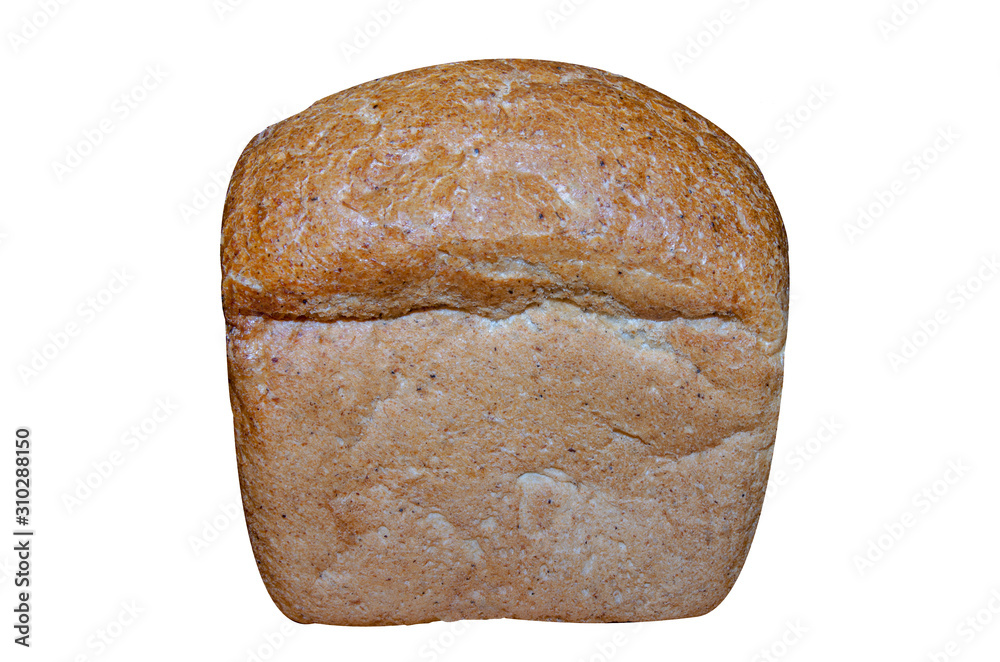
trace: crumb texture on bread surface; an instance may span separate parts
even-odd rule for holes
[[[235,167],[223,216],[222,261],[230,388],[242,495],[253,549],[267,590],[283,613],[297,621],[366,626],[478,617],[578,621],[644,621],[704,614],[726,597],[742,567],[760,514],[778,419],[788,302],[787,242],[780,215],[756,164],[728,135],[686,107],[627,78],[577,65],[533,60],[482,60],[424,68],[371,81],[328,97],[253,138]]]
[[[612,319],[558,302],[534,307],[500,322],[458,311],[424,311],[384,321],[301,322],[246,317],[230,331],[230,357],[244,503],[258,561],[274,600],[295,620],[360,624],[408,623],[436,619],[513,617],[549,620],[647,620],[693,615],[710,610],[731,587],[746,555],[760,507],[776,422],[781,378],[780,358],[763,351],[759,340],[730,321]]]

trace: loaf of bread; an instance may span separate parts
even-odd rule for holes
[[[741,571],[760,513],[778,420],[788,299],[787,241],[778,209],[754,161],[727,134],[688,108],[630,79],[582,66],[535,60],[483,60],[434,66],[378,79],[330,96],[253,137],[235,166],[224,210],[221,252],[230,385],[240,483],[251,543],[265,586],[278,608],[294,621],[352,625],[407,624],[436,620],[507,618],[584,622],[657,620],[706,614],[724,598]]]

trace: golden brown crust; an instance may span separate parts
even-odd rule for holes
[[[771,341],[781,340],[787,306],[787,246],[780,215],[753,159],[717,126],[662,94],[623,77],[577,65],[531,60],[485,60],[429,67],[378,79],[332,95],[262,132],[250,142],[235,168],[225,207],[223,228],[224,302],[226,313],[318,320],[389,318],[426,308],[454,308],[499,319],[550,298],[568,299],[590,310],[649,319],[715,316],[736,317]]]
[[[715,607],[733,585],[748,550],[760,511],[778,417],[787,311],[787,248],[781,218],[755,164],[729,137],[694,112],[628,79],[580,66],[528,60],[492,60],[443,65],[383,78],[339,93],[264,131],[248,145],[234,172],[224,213],[222,259],[230,382],[242,492],[253,548],[267,589],[283,613],[301,622],[365,625],[498,617],[577,621],[637,621],[699,615]]]

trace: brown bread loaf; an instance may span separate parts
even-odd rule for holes
[[[583,66],[532,60],[485,60],[435,66],[381,78],[333,95],[256,135],[239,158],[227,195],[222,234],[223,296],[239,473],[249,533],[264,583],[278,607],[295,621],[366,625],[499,617],[572,621],[640,621],[700,615],[715,607],[733,586],[750,546],[764,493],[779,412],[788,299],[787,241],[779,212],[756,164],[727,134],[688,108],[633,80]]]

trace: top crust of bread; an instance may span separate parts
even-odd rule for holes
[[[776,351],[783,345],[788,305],[787,241],[780,214],[756,164],[734,140],[705,118],[658,92],[626,78],[583,66],[543,60],[473,60],[424,68],[370,81],[328,97],[253,137],[236,165],[225,204],[222,241],[224,310],[229,321],[240,315],[323,321],[393,318],[416,310],[450,308],[494,318],[508,317],[545,300],[563,300],[599,313],[656,320],[709,317],[738,320]]]

